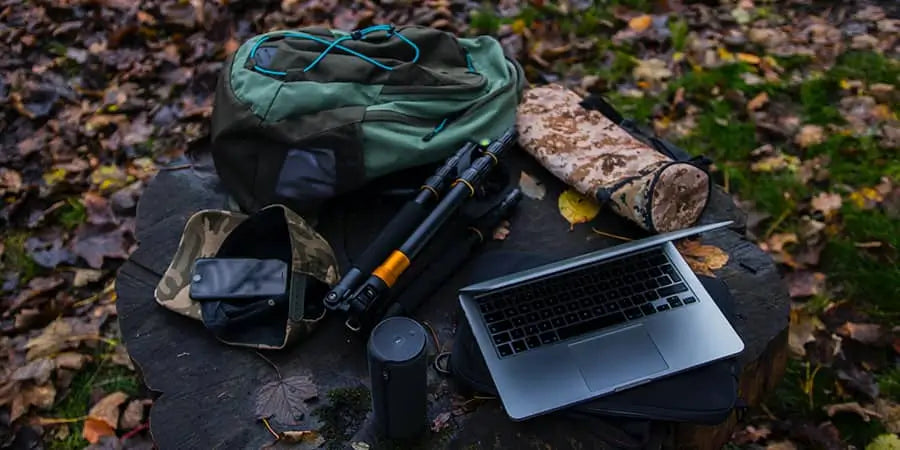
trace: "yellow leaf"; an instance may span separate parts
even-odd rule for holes
[[[726,61],[733,61],[734,59],[734,54],[730,52],[726,49],[722,47],[718,47],[718,55],[721,60]]]
[[[876,438],[876,439],[866,446],[865,450],[896,450],[900,449],[900,439],[894,434],[882,434]]]
[[[633,31],[641,32],[647,29],[651,26],[652,22],[652,18],[648,15],[643,15],[632,18],[629,22],[629,26]]]
[[[46,185],[52,186],[64,180],[67,173],[65,169],[58,167],[49,171],[43,175],[43,179]]]
[[[570,224],[570,229],[573,229],[575,224],[587,222],[591,220],[599,213],[600,205],[592,198],[583,195],[573,189],[568,189],[559,196],[558,203],[558,207],[561,214]]]
[[[840,87],[844,90],[846,90],[850,88],[851,86],[847,79],[841,79],[840,82]]]
[[[684,59],[685,55],[683,52],[674,52],[672,56],[674,62],[680,62]]]
[[[82,436],[85,440],[92,444],[96,444],[103,436],[114,436],[115,432],[107,423],[102,420],[91,418],[90,417],[85,420]]]
[[[681,255],[685,258],[691,268],[695,273],[712,277],[715,276],[712,270],[720,269],[726,265],[729,259],[728,254],[718,247],[710,245],[701,245],[699,241],[695,240],[682,240],[675,245]]]
[[[737,58],[738,60],[746,63],[754,65],[758,65],[761,61],[759,57],[753,54],[743,53],[738,53]]]
[[[522,19],[517,19],[512,23],[511,27],[512,31],[516,34],[522,34],[525,30],[527,26],[526,25],[525,21]]]

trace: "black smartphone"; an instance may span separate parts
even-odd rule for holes
[[[189,294],[192,299],[201,300],[240,299],[264,297],[277,297],[287,293],[288,285],[288,266],[284,261],[275,259],[227,258],[203,258],[195,260],[190,287]]]

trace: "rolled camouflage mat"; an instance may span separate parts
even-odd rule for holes
[[[664,232],[687,228],[695,223],[704,209],[710,196],[711,182],[707,172],[688,161],[676,161],[639,140],[600,112],[586,109],[580,105],[582,97],[557,83],[527,89],[516,114],[520,146],[557,177],[582,194],[595,196],[601,204],[607,204],[617,213],[651,232]]]
[[[202,322],[217,339],[227,344],[262,349],[281,349],[311,333],[326,313],[321,301],[323,294],[339,280],[337,260],[329,243],[298,215],[283,205],[270,205],[249,216],[241,213],[224,210],[204,210],[196,212],[188,219],[173,259],[154,291],[155,300],[165,308]],[[289,265],[290,272],[288,294],[277,298],[260,297],[249,299],[196,300],[189,295],[194,264],[198,258],[235,258],[280,259]]]

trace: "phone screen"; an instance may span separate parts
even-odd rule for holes
[[[280,260],[274,259],[198,259],[195,263],[190,290],[190,296],[195,299],[223,299],[279,296],[285,294],[287,287],[287,264]]]

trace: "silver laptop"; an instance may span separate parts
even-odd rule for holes
[[[657,235],[468,286],[460,290],[460,301],[507,413],[513,420],[522,420],[633,387],[741,353],[744,344],[673,244],[673,240],[724,227],[732,222],[728,221]]]

